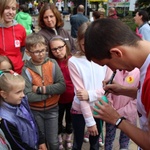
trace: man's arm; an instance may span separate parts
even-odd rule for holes
[[[144,131],[141,129],[133,125],[126,120],[122,120],[118,127],[120,129],[129,137],[138,145],[143,149],[145,150],[149,150],[150,148],[150,112],[148,116],[148,120],[149,124],[148,125],[149,129],[148,131]],[[98,108],[98,109],[93,108],[98,114],[99,115],[94,115],[95,118],[99,118],[105,121],[114,125],[115,125],[118,119],[122,117],[122,116],[119,115],[116,110],[113,109],[112,106],[111,106],[100,99],[99,101],[104,105],[99,105],[101,104],[97,103],[96,104]]]

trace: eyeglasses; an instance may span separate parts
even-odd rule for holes
[[[33,52],[29,50],[28,51],[36,56],[40,55],[41,54],[45,54],[46,53],[46,49],[41,49],[43,50],[38,50],[34,52]]]
[[[66,44],[62,45],[64,46],[60,46],[56,48],[52,48],[51,50],[52,52],[56,52],[58,49],[58,51],[62,51],[64,47]]]

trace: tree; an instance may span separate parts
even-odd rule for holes
[[[149,14],[150,16],[150,0],[137,0],[135,5],[136,5],[137,10],[138,9],[142,9],[146,10]]]

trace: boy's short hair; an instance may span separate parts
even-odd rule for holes
[[[98,60],[101,60],[106,58],[110,59],[111,58],[110,49],[117,46],[125,45],[132,46],[136,46],[138,41],[142,40],[136,34],[136,33],[131,30],[126,24],[119,20],[117,19],[105,18],[103,19],[99,19],[95,21],[90,25],[86,31],[85,36],[85,54],[88,60],[92,61],[92,58],[94,58]]]
[[[28,11],[28,8],[26,4],[22,4],[21,6],[20,4],[20,10],[24,11],[22,12],[28,13],[29,9]]]
[[[93,14],[92,14],[95,19],[99,19],[101,14],[100,11],[94,11]]]
[[[28,35],[26,39],[25,46],[27,50],[33,49],[32,48],[37,46],[39,44],[47,46],[45,45],[47,45],[45,39],[42,35],[40,35],[37,33],[33,33],[29,35]]]

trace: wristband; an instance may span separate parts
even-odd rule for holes
[[[118,127],[122,121],[122,120],[126,120],[126,118],[124,117],[122,117],[118,119],[115,124],[115,127],[118,128]]]

